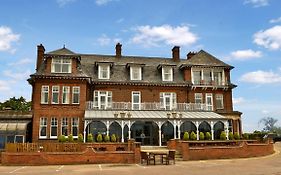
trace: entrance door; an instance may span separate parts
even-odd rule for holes
[[[132,139],[133,137],[136,141],[141,143],[141,145],[158,145],[158,127],[154,122],[150,122],[138,121],[134,123],[131,128],[132,134]]]

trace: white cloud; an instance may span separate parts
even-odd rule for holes
[[[33,63],[33,60],[28,58],[23,58],[25,59],[22,59],[16,62],[9,63],[8,65],[11,66],[18,66],[25,65],[31,63]]]
[[[246,100],[242,97],[237,97],[239,98],[233,98],[233,103],[234,105],[238,105],[244,102]]]
[[[260,7],[269,5],[269,0],[245,0],[244,3],[245,4],[250,4],[254,6],[252,7]]]
[[[98,41],[99,45],[104,46],[108,45],[112,43],[117,43],[121,41],[121,39],[119,38],[111,38],[104,34],[102,36],[97,39],[97,43]]]
[[[114,1],[118,1],[116,0],[96,0],[96,2],[95,0],[96,4],[100,6],[101,5],[105,5],[110,2]]]
[[[270,23],[277,23],[281,22],[281,17],[278,18],[274,19],[272,19],[268,22]]]
[[[250,72],[245,74],[241,76],[240,80],[244,82],[250,83],[263,84],[281,83],[281,74],[275,73],[271,71],[265,71],[257,70],[259,71]]]
[[[19,41],[20,37],[20,35],[18,34],[13,33],[13,30],[12,32],[11,28],[4,26],[0,26],[0,51],[7,51],[14,52],[15,50],[16,49],[12,48],[12,43]]]
[[[277,25],[273,27],[265,30],[264,31],[260,31],[254,34],[254,43],[256,43],[256,44],[272,50],[274,50],[281,49],[281,26],[279,25]]]
[[[75,2],[77,0],[56,0],[56,1],[60,7],[62,7],[68,4]]]
[[[9,91],[10,90],[9,83],[7,81],[1,80],[0,81],[0,91]]]
[[[4,72],[3,70],[3,75],[7,77],[9,77],[16,81],[21,80],[26,80],[29,76],[31,73],[31,71],[29,70],[24,71],[26,72],[13,72],[9,70],[5,70]]]
[[[260,51],[254,51],[250,49],[246,49],[248,50],[239,50],[231,52],[231,58],[235,59],[236,60],[246,60],[254,58],[258,58],[262,57],[262,52]]]
[[[139,26],[135,28],[136,33],[135,36],[130,40],[134,43],[138,44],[142,44],[145,46],[159,46],[163,44],[164,43],[170,45],[180,45],[184,46],[194,44],[198,39],[197,35],[191,32],[189,27],[185,25],[178,26],[174,27],[169,25],[155,26],[151,26],[147,25],[145,26]]]

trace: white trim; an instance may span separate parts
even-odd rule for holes
[[[70,104],[70,86],[63,86],[62,91],[62,104]],[[64,94],[66,94],[66,98],[64,103],[64,101]]]
[[[58,137],[58,119],[56,117],[52,117],[51,119],[50,126],[50,139],[57,139]],[[56,136],[52,136],[52,127],[55,126],[57,127]],[[52,122],[54,118],[56,121],[56,125],[52,125]]]
[[[46,139],[47,137],[47,125],[48,121],[47,117],[40,117],[39,120],[39,139]],[[41,127],[46,127],[46,136],[41,136]],[[45,122],[43,121],[41,122],[41,120],[43,120],[44,118]],[[43,122],[43,124],[40,123],[42,123]]]
[[[78,138],[79,132],[79,117],[72,117],[71,120],[71,133],[73,137],[74,138]],[[73,133],[73,126],[77,127],[77,136],[74,136]],[[75,119],[77,119],[77,125],[73,125],[74,118]]]
[[[216,102],[216,109],[224,109],[224,98],[223,94],[216,94],[215,96],[216,100],[215,98]],[[220,99],[221,101],[222,107],[220,108],[218,108],[217,104],[217,100]]]
[[[167,110],[171,110],[176,108],[177,106],[177,94],[174,92],[160,92],[160,105],[161,105],[163,109]],[[170,100],[169,104],[166,102],[167,98],[169,98],[169,102]]]
[[[70,58],[52,58],[51,67],[51,73],[72,73],[72,59]],[[66,65],[68,66],[68,70],[67,72],[63,72],[63,66]],[[56,64],[60,66],[60,70],[58,71],[55,70],[55,66]],[[57,62],[54,61],[57,60]]]
[[[140,110],[141,108],[141,92],[139,91],[132,91],[131,96],[132,110],[136,110]],[[134,97],[137,96],[138,96],[139,100],[137,103],[134,103]],[[134,106],[135,105],[139,105],[138,109],[137,108],[135,109]]]
[[[80,104],[80,86],[73,86],[72,89],[72,104]],[[74,94],[78,94],[78,103],[74,103]],[[78,91],[79,92],[75,93],[74,89],[76,89],[76,87]]]
[[[171,67],[163,66],[162,69],[162,81],[173,81],[173,68]],[[166,74],[169,75],[169,79],[165,79],[165,76]],[[166,69],[167,72],[165,72]]]
[[[51,104],[60,104],[59,103],[60,89],[60,86],[55,85],[57,86],[52,86],[52,93]],[[55,93],[59,94],[57,96],[57,101],[59,102],[56,102],[58,103],[54,102],[54,89],[57,88],[57,91]]]
[[[142,80],[142,68],[141,67],[131,66],[130,69],[130,80]],[[133,71],[135,68],[138,73],[138,77],[137,78],[133,76],[133,74],[134,76]]]
[[[211,111],[213,111],[213,94],[211,93],[206,93],[206,97],[205,101],[207,109],[208,110]],[[210,100],[211,104],[208,104],[208,98],[212,99],[211,100],[211,102]],[[209,110],[209,107],[211,107],[211,109]]]
[[[110,65],[106,64],[99,64],[98,67],[98,78],[101,79],[110,79]],[[107,70],[103,70],[104,71],[108,71],[106,73],[106,77],[101,76],[104,75],[102,73],[102,68],[101,70],[102,67],[106,69]]]
[[[41,104],[48,104],[49,102],[49,86],[47,85],[42,85],[41,90]],[[45,97],[45,93],[47,93],[47,102],[45,98]],[[43,91],[44,88],[47,88],[47,91]],[[44,98],[44,102],[43,100]]]
[[[23,135],[15,135],[14,138],[14,143],[19,143],[19,142],[16,142],[16,137],[20,137],[19,136],[23,138],[23,142],[20,142],[20,143],[24,143],[25,141],[25,136]]]
[[[104,109],[111,108],[112,106],[112,92],[110,91],[94,91],[94,95],[93,99],[94,103],[94,107],[97,107],[99,109]],[[105,97],[105,99],[104,104],[102,104],[101,97]],[[101,107],[104,105],[104,108]]]

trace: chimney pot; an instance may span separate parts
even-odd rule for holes
[[[117,43],[115,48],[116,50],[116,56],[117,58],[121,58],[122,54],[122,44],[118,43]]]
[[[178,46],[174,46],[172,50],[172,57],[173,61],[180,61],[180,47]]]

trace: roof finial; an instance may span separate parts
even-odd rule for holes
[[[63,48],[65,48],[65,44],[64,43]]]

